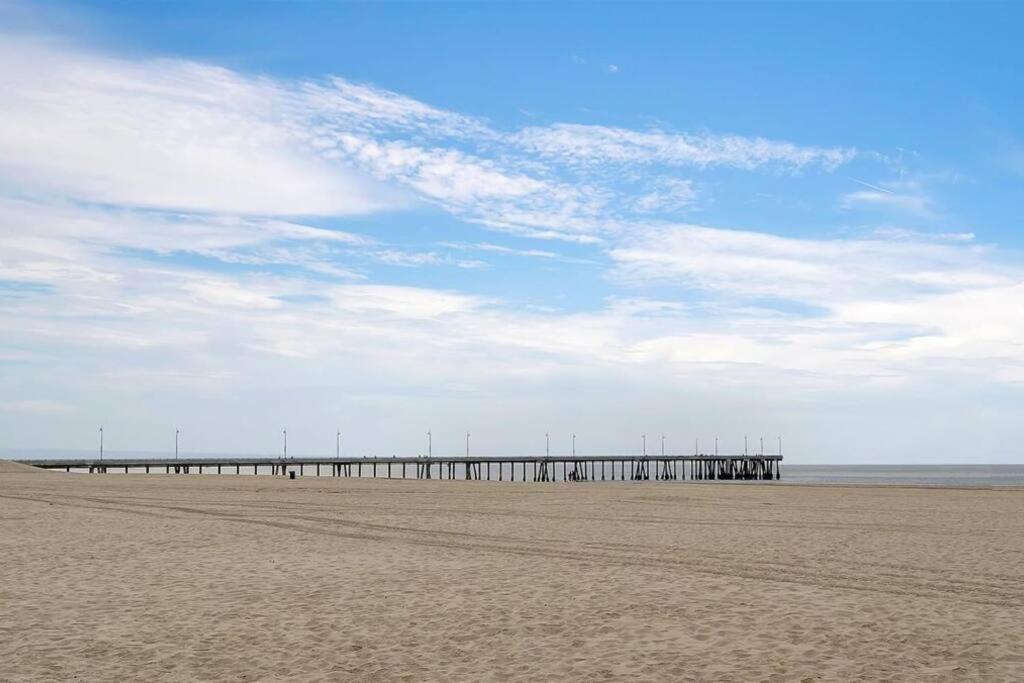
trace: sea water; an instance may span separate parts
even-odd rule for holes
[[[865,484],[886,485],[982,486],[1024,486],[1024,465],[809,465],[790,464],[782,463],[782,481],[792,483]]]

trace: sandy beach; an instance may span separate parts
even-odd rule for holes
[[[87,475],[7,470],[0,475],[0,680],[516,680],[629,678],[643,680],[1010,680],[1024,678],[1024,490],[701,484],[527,484],[221,476]]]

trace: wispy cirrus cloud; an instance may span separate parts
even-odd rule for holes
[[[160,209],[259,215],[332,215],[361,214],[403,204],[399,195],[340,163],[330,162],[309,150],[288,124],[293,97],[281,84],[266,79],[248,78],[218,67],[178,60],[127,61],[57,47],[27,38],[5,35],[0,43],[0,87],[5,93],[0,105],[0,181],[24,193],[44,193],[86,201]]]
[[[693,181],[688,179],[668,178],[654,180],[649,187],[649,191],[639,195],[635,198],[633,205],[636,211],[640,214],[668,210],[677,210],[690,205],[697,200],[697,191]]]
[[[0,53],[1,83],[8,95],[0,105],[0,179],[25,194],[47,193],[84,201],[167,210],[253,215],[347,215],[405,208],[417,198],[483,226],[533,237],[593,241],[633,211],[678,211],[696,200],[695,185],[682,178],[670,189],[662,179],[641,180],[627,189],[619,186],[615,165],[757,168],[834,168],[854,158],[853,149],[806,146],[761,138],[562,124],[501,131],[478,117],[445,110],[388,90],[335,77],[295,81],[249,76],[199,62],[163,59],[127,60],[64,47],[22,36],[8,36]]]
[[[877,184],[868,183],[857,179],[851,179],[864,188],[856,191],[845,193],[840,199],[840,205],[846,209],[861,208],[890,209],[920,216],[930,216],[934,214],[932,200],[919,182],[906,180],[890,181],[882,181]]]
[[[727,337],[649,339],[642,348],[665,359],[729,358],[816,373],[907,378],[925,368],[957,372],[964,361],[984,364],[984,371],[1003,380],[1018,381],[1024,368],[1024,354],[1016,340],[1024,331],[1024,316],[1008,304],[1024,288],[1024,270],[1017,259],[971,241],[907,233],[888,238],[801,239],[691,225],[656,225],[637,232],[635,239],[610,251],[620,278],[641,287],[648,284],[703,291],[728,312],[731,330]]]
[[[995,286],[1011,284],[1022,274],[1018,268],[998,263],[989,247],[970,244],[950,244],[921,235],[916,238],[883,239],[878,237],[835,239],[788,238],[759,232],[720,229],[696,225],[661,224],[638,228],[630,238],[608,252],[617,265],[618,276],[632,282],[674,282],[691,287],[746,297],[773,297],[825,306],[848,300],[918,294],[928,291],[955,290],[963,286]]]
[[[446,138],[473,138],[491,139],[498,136],[482,119],[441,109],[403,95],[367,84],[361,84],[333,75],[322,82],[305,81],[298,85],[296,99],[303,110],[298,116],[316,124],[314,130],[317,135],[359,132],[371,134],[389,133],[394,134],[418,134],[431,139]]]
[[[191,254],[226,264],[294,266],[339,277],[360,277],[338,263],[338,255],[352,250],[369,251],[380,246],[372,240],[344,231],[322,229],[280,219],[208,214],[178,214],[65,203],[51,204],[0,197],[0,278],[16,281],[48,283],[72,279],[117,278],[116,262],[135,253],[156,256]]]
[[[553,126],[526,128],[515,135],[516,142],[524,148],[542,157],[577,166],[598,163],[649,164],[664,164],[672,166],[726,166],[749,170],[767,166],[797,169],[813,165],[833,169],[852,160],[857,155],[854,148],[828,148],[798,145],[788,142],[732,135],[677,133],[655,130],[642,131],[596,125],[558,124]]]
[[[449,265],[464,269],[481,269],[487,267],[487,263],[477,259],[464,259],[456,258],[448,254],[441,254],[435,251],[413,251],[393,249],[383,249],[373,252],[373,258],[382,264],[411,267],[430,265]]]

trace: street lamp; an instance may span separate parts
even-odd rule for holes
[[[175,459],[177,460],[179,456],[179,437],[180,429],[176,427],[175,436]]]
[[[468,458],[470,455],[470,436],[471,436],[469,432],[467,432],[466,435],[466,457]]]
[[[431,431],[428,430],[427,434],[428,440],[428,457],[432,457],[432,436]]]
[[[642,452],[645,457],[646,455],[646,433],[642,433]]]
[[[287,459],[287,430],[286,428],[282,430],[283,434],[283,453],[284,459]]]
[[[546,457],[550,457],[550,452],[549,441],[550,441],[548,432],[545,433],[546,447]]]
[[[99,431],[99,457],[101,461],[103,460],[104,442],[104,431],[102,426],[100,426]]]

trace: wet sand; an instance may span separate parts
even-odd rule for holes
[[[215,476],[94,475],[0,471],[0,680],[495,680],[594,679],[689,680],[1018,680],[1024,677],[1024,489],[988,490],[670,483],[540,484]]]

